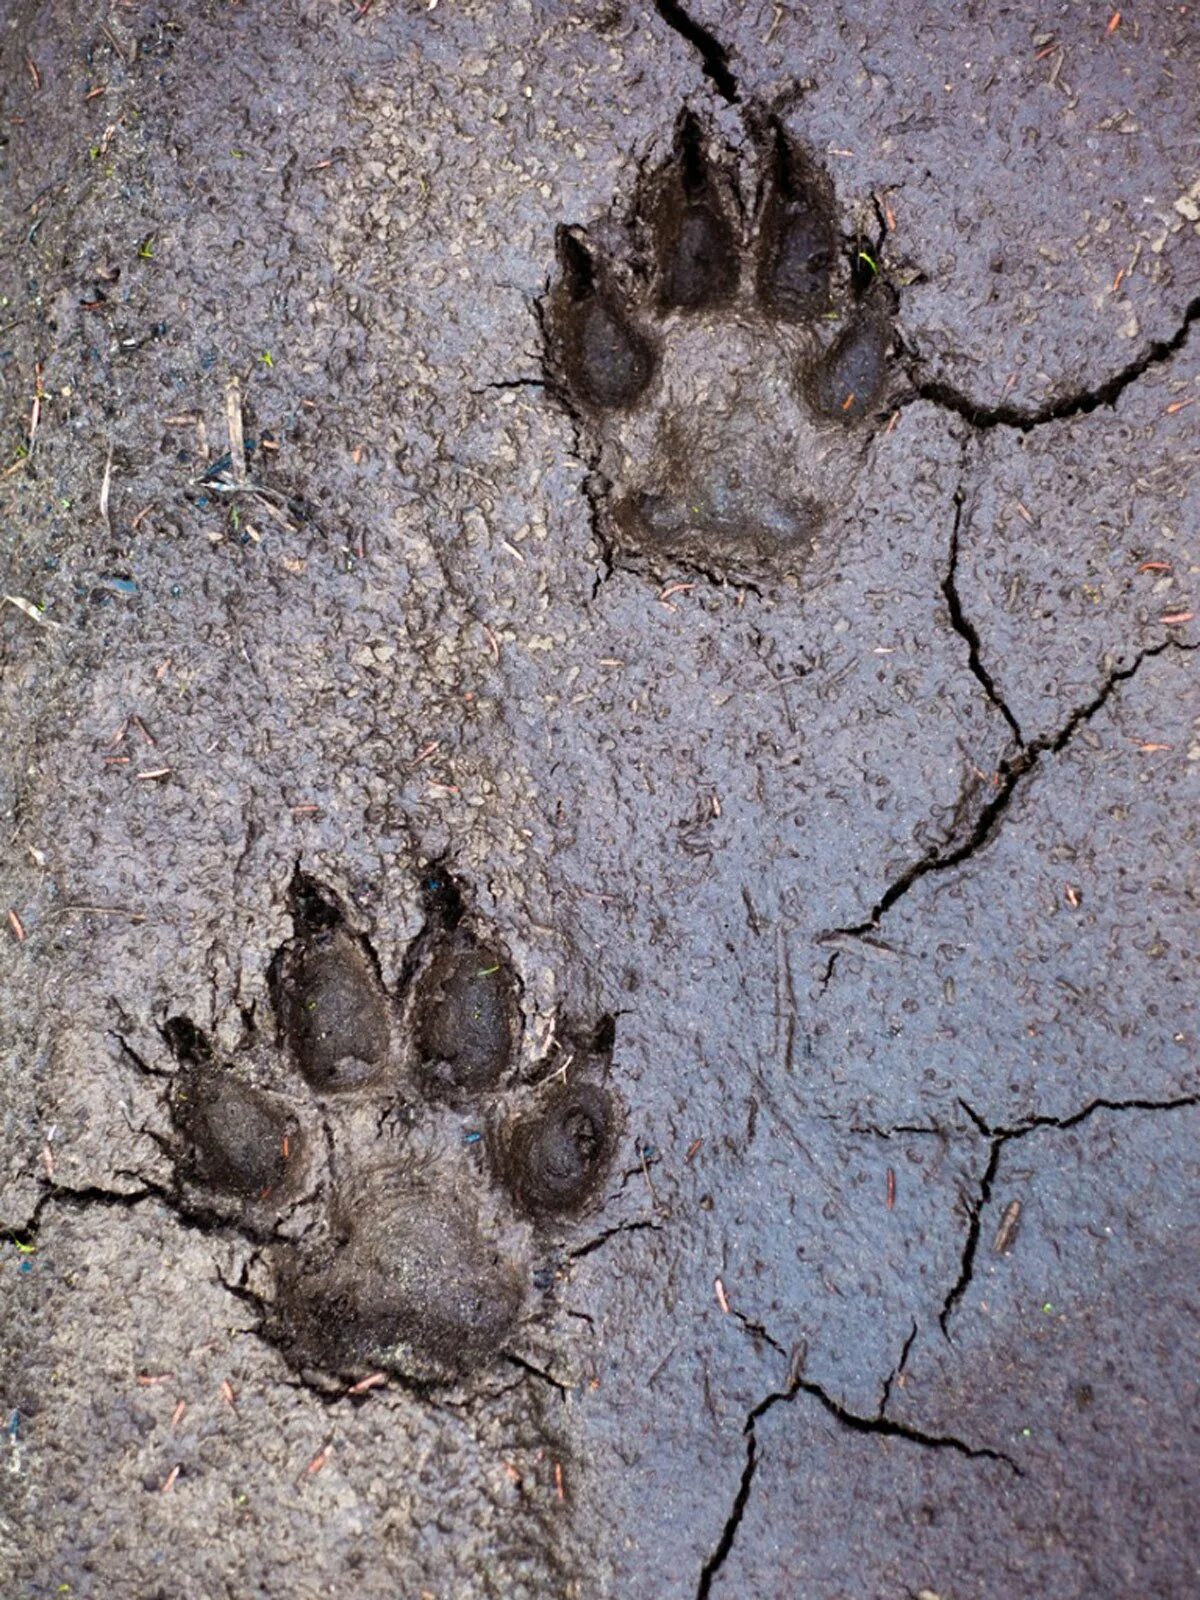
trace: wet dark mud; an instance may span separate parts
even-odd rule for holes
[[[446,1381],[493,1357],[511,1331],[523,1304],[524,1277],[484,1233],[460,1196],[436,1178],[399,1184],[391,1172],[386,1174],[400,1191],[384,1200],[378,1197],[381,1175],[367,1175],[367,1190],[332,1218],[332,1238],[326,1250],[306,1249],[297,1260],[291,1253],[279,1264],[274,1333],[294,1360],[361,1379],[383,1367],[416,1381]]]
[[[301,1074],[313,1088],[329,1092],[373,1082],[386,1065],[391,1041],[389,1008],[369,947],[346,928],[338,904],[310,880],[300,879],[292,888],[296,936],[279,953],[271,971],[273,1000],[281,1034]]]
[[[948,1599],[1194,1594],[1196,1237],[1196,326],[1200,296],[1194,10],[730,6],[376,3],[87,7],[19,0],[0,16],[0,1584],[2,1595],[559,1597],[873,1594]]]
[[[179,1167],[190,1183],[241,1196],[267,1198],[280,1189],[298,1166],[301,1153],[299,1132],[285,1110],[251,1086],[240,1083],[227,1067],[221,1065],[188,1068],[173,1087],[171,1115],[183,1144]]]
[[[608,1095],[594,1085],[583,1084],[566,1088],[549,1098],[537,1112],[527,1115],[510,1130],[505,1140],[503,1163],[509,1183],[522,1206],[535,1215],[575,1210],[584,1203],[602,1178],[612,1153],[614,1114]]]

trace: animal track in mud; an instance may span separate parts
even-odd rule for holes
[[[877,246],[842,240],[831,181],[817,160],[774,120],[752,128],[755,195],[745,202],[734,157],[687,111],[679,121],[672,156],[639,185],[631,217],[559,229],[559,275],[544,307],[549,369],[571,406],[591,456],[599,535],[610,558],[630,555],[656,570],[671,562],[720,578],[796,572],[809,560],[823,525],[850,498],[887,390],[895,301],[879,270]]]
[[[520,985],[506,952],[469,910],[460,887],[444,873],[426,879],[427,920],[406,957],[397,995],[389,994],[370,945],[332,892],[297,870],[289,892],[294,935],[275,956],[268,978],[279,1036],[273,1044],[250,1037],[234,1062],[221,1059],[203,1032],[185,1017],[170,1018],[162,1032],[178,1063],[166,1095],[177,1204],[188,1215],[235,1227],[259,1244],[271,1286],[261,1297],[264,1332],[304,1376],[351,1378],[382,1368],[415,1383],[454,1383],[504,1350],[524,1316],[534,1316],[534,1262],[540,1249],[596,1199],[615,1154],[619,1125],[616,1102],[605,1084],[614,1043],[611,1025],[575,1037],[523,1078],[520,1071]]]

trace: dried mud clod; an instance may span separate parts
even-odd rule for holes
[[[312,881],[297,874],[290,893],[297,934],[278,954],[271,973],[272,996],[281,1031],[298,1069],[312,1088],[325,1092],[365,1086],[377,1080],[387,1064],[391,1042],[391,1008],[367,943],[348,928],[336,900]]]
[[[713,578],[798,573],[810,559],[823,528],[851,496],[888,388],[895,296],[883,281],[875,248],[842,238],[832,182],[814,155],[774,119],[752,124],[753,170],[741,186],[736,158],[690,110],[679,119],[671,155],[640,183],[627,217],[559,230],[560,274],[546,302],[547,362],[552,375],[574,411],[594,466],[600,537],[613,553],[658,570],[686,564]],[[743,202],[742,187],[755,189],[753,204]]]

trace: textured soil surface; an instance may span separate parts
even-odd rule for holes
[[[805,5],[679,0],[287,0],[5,0],[0,25],[0,1586],[4,1600],[605,1600],[998,1600],[1200,1593],[1200,940],[1200,168],[1200,11],[1194,5]]]

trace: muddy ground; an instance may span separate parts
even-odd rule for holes
[[[410,0],[284,5],[6,0],[0,27],[0,516],[3,525],[0,1176],[0,1595],[16,1597],[814,1597],[1192,1596],[1200,1589],[1197,848],[1200,435],[1200,17],[1194,5],[831,5]]]

